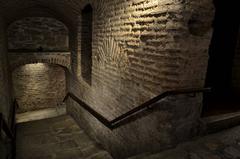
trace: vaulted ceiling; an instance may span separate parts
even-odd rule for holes
[[[0,13],[5,19],[7,23],[8,24],[9,24],[18,19],[20,19],[24,17],[35,16],[53,17],[63,22],[69,27],[74,26],[76,21],[76,17],[81,13],[81,10],[86,3],[86,0],[0,0]]]

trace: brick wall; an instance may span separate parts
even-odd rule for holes
[[[42,53],[36,52],[9,52],[8,54],[9,60],[9,64],[12,71],[15,68],[25,64],[38,63],[46,63],[60,65],[69,69],[70,71],[70,63],[71,57],[70,59],[71,53],[72,52],[40,52]]]
[[[34,50],[34,51],[41,46],[42,47],[44,51],[65,51],[69,50],[68,30],[64,24],[57,20],[52,18],[36,17],[28,17],[30,18],[25,18],[21,20],[16,21],[9,26],[8,31],[8,49],[13,50]]]
[[[66,92],[65,91],[66,87],[65,72],[63,68],[59,66],[50,64],[37,63],[39,64],[29,64],[16,68],[13,72],[13,79],[14,93],[19,105],[18,113],[47,108],[55,107],[60,104],[61,104]]]
[[[73,74],[69,76],[68,88],[77,95],[87,103],[110,120],[157,95],[167,90],[185,87],[203,87],[204,83],[208,59],[208,49],[212,31],[211,26],[213,15],[213,5],[211,0],[198,1],[166,0],[135,0],[131,1],[117,0],[96,1],[90,2],[93,7],[93,15],[92,70],[92,83],[91,87],[82,77],[81,72],[81,30],[82,17],[79,17],[78,50],[78,54],[74,55],[72,60]],[[113,131],[111,131],[106,128],[78,106],[75,102],[69,101],[68,111],[90,135],[94,138],[113,154],[117,158],[121,158],[145,151],[155,151],[169,147],[196,134],[202,105],[202,96],[199,95],[193,98],[186,96],[179,96],[168,98],[161,103],[159,109],[150,111],[130,124]]]

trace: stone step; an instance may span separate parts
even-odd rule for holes
[[[106,151],[102,149],[99,145],[89,138],[85,133],[75,122],[71,117],[67,115],[46,119],[35,121],[20,123],[17,126],[17,155],[16,159],[112,159],[111,155]]]
[[[153,154],[145,154],[134,156],[127,159],[239,159],[240,157],[240,126],[238,126],[233,128],[216,133],[194,139],[191,141],[183,143],[178,145],[174,148]]]
[[[204,131],[208,134],[209,133],[213,133],[218,132],[225,129],[228,129],[235,126],[240,125],[240,112],[235,112],[233,113],[229,113],[221,115],[211,116],[210,117],[206,117],[202,119],[206,126],[206,131]]]

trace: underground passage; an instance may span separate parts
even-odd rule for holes
[[[240,11],[236,1],[229,2],[222,0],[73,0],[6,0],[0,0],[0,159],[209,159],[240,159]]]

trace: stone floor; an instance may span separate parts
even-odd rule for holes
[[[97,144],[93,142],[73,120],[70,116],[65,115],[59,117],[17,124],[17,159],[112,159],[109,153],[100,148]],[[188,142],[180,144],[175,148],[154,154],[142,154],[128,159],[240,159],[240,126],[239,126],[214,134],[208,135],[204,137],[200,137]]]
[[[44,119],[49,118],[51,118],[66,114],[66,106],[65,104],[61,104],[54,108],[49,108],[38,110],[25,112],[25,113],[16,114],[16,122],[18,123],[27,122],[31,121]]]
[[[112,159],[108,152],[107,152],[102,149],[88,137],[78,125],[74,122],[72,118],[66,115],[62,116],[41,120],[17,124],[17,128],[17,159]]]
[[[200,137],[190,142],[188,142],[178,145],[176,148],[161,152],[162,153],[150,154],[144,154],[137,156],[129,158],[130,159],[240,159],[240,126],[237,126],[237,127],[227,130],[214,134],[203,137]]]

